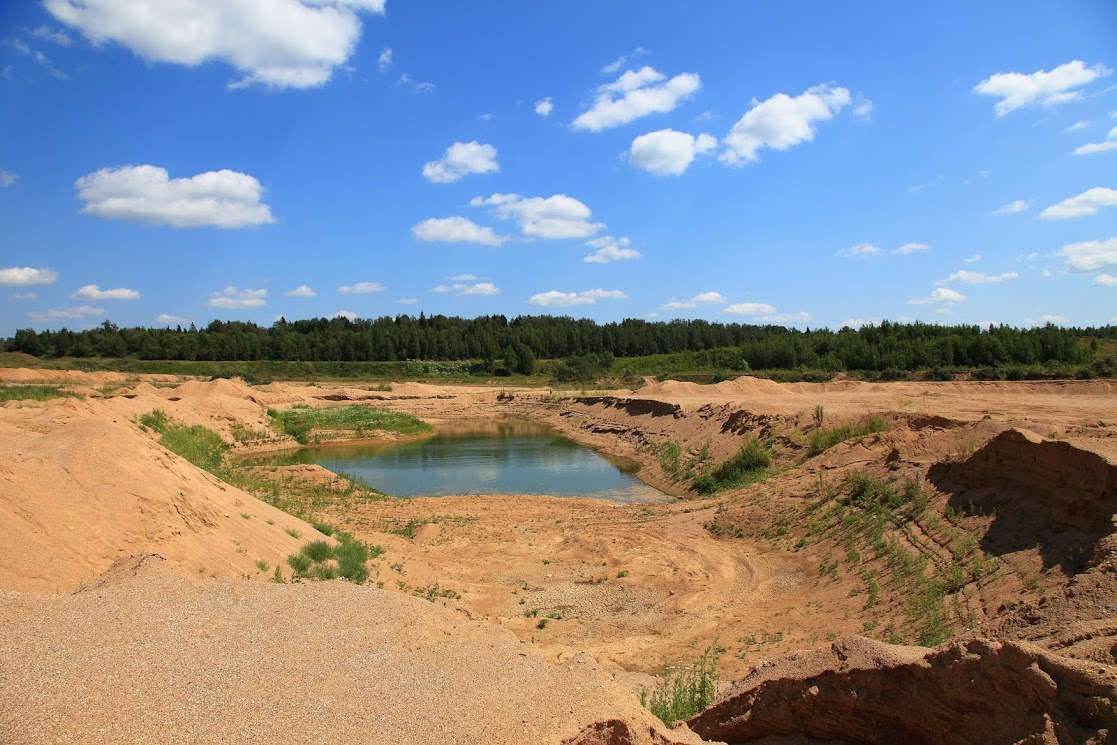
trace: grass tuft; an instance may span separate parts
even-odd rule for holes
[[[841,442],[866,435],[879,433],[888,430],[888,425],[884,420],[878,417],[871,416],[861,422],[849,423],[830,428],[817,427],[809,436],[808,445],[809,456],[814,456]]]

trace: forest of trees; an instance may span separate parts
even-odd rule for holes
[[[656,322],[634,319],[600,324],[592,320],[547,316],[482,316],[474,319],[422,314],[352,320],[340,317],[278,322],[267,328],[250,322],[214,321],[204,328],[120,328],[108,322],[85,331],[22,329],[0,343],[5,351],[44,357],[130,357],[143,360],[428,361],[474,360],[491,369],[498,359],[510,370],[530,373],[537,359],[626,358],[693,352],[697,364],[725,370],[806,369],[830,371],[875,371],[1061,363],[1078,366],[1092,361],[1100,341],[1117,339],[1117,326],[1083,328],[990,326],[883,323],[855,329],[798,329],[689,320]]]

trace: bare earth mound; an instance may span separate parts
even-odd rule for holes
[[[979,640],[950,644],[932,650],[890,645],[850,636],[827,648],[793,655],[762,665],[713,705],[687,723],[702,737],[740,744],[771,736],[801,735],[828,742],[839,741],[876,744],[907,743],[1111,743],[1110,734],[1117,725],[1117,668],[1065,659],[1027,645]]]

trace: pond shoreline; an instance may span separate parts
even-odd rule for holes
[[[640,477],[640,462],[580,441],[548,423],[524,416],[451,418],[432,423],[434,431],[413,436],[348,439],[331,439],[297,447],[241,449],[234,457],[244,465],[291,465],[312,463],[342,477],[356,478],[379,491],[400,498],[434,498],[455,496],[532,495],[560,498],[582,497],[616,502],[658,504],[673,503],[677,498]],[[476,486],[459,489],[453,485],[463,479],[462,468],[478,470]],[[438,459],[454,459],[454,471],[438,474]],[[337,459],[349,457],[363,465],[358,468],[338,467]],[[543,484],[555,479],[572,485],[565,488],[540,487],[542,473]],[[412,484],[416,479],[431,486],[401,488],[395,477]],[[368,471],[380,471],[380,478],[369,476]],[[425,453],[413,452],[414,447],[423,448]]]

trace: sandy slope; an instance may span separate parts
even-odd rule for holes
[[[307,536],[315,533],[309,525],[223,483],[163,448],[128,421],[106,419],[86,402],[67,400],[56,405],[5,410],[0,425],[0,522],[6,540],[0,542],[0,587],[50,592],[71,588],[100,574],[119,558],[139,551],[156,551],[194,571],[225,576],[258,575],[257,561],[279,564],[301,543],[285,531]]]

